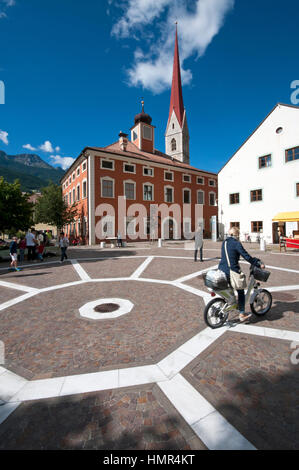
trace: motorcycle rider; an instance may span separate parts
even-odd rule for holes
[[[264,269],[265,267],[260,259],[252,257],[249,254],[244,248],[239,240],[239,229],[236,227],[232,227],[229,231],[229,235],[227,239],[223,242],[222,246],[221,255],[221,260],[219,264],[218,269],[225,273],[228,281],[230,284],[230,269],[235,272],[240,273],[241,269],[239,265],[239,260],[241,256],[252,265],[263,268]],[[245,294],[244,289],[241,290],[237,290],[238,296],[238,300],[239,318],[240,322],[244,322],[250,318],[251,314],[245,315]],[[225,251],[225,244],[227,244],[227,250],[230,266],[230,268],[228,264]]]

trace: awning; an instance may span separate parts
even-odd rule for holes
[[[299,222],[299,211],[294,211],[296,212],[285,212],[277,214],[272,220],[274,222]]]

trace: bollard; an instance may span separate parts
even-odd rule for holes
[[[162,240],[160,237],[158,240],[158,248],[161,248],[162,246]]]
[[[260,242],[260,250],[262,251],[266,251],[266,243],[263,237],[261,237]]]
[[[106,245],[105,242],[101,242],[100,244],[100,248],[105,248]]]

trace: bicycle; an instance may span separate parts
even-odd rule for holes
[[[205,322],[210,328],[215,329],[221,327],[228,321],[229,313],[238,309],[238,303],[234,291],[228,282],[224,273],[218,274],[218,281],[213,280],[213,271],[209,271],[204,278],[205,285],[211,293],[212,297],[215,297],[206,306],[204,312],[204,318]],[[270,275],[270,272],[251,265],[247,291],[245,297],[245,305],[249,302],[252,313],[258,317],[266,315],[272,307],[272,296],[269,291],[260,287],[260,282],[267,282]],[[214,271],[214,273],[218,273],[218,271]]]

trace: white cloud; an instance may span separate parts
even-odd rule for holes
[[[26,144],[22,146],[23,148],[31,151],[35,151],[37,149],[35,148],[29,144]]]
[[[54,151],[53,147],[50,141],[45,141],[44,144],[43,144],[38,148],[44,152],[49,153],[53,153]]]
[[[14,6],[16,4],[15,0],[0,0],[0,20],[1,18],[5,18],[7,17],[6,10],[10,7]]]
[[[55,152],[60,152],[60,150],[61,150],[59,146],[58,146],[56,147],[55,148]]]
[[[71,165],[75,160],[74,158],[70,157],[62,157],[59,155],[51,155],[51,157],[50,157],[53,161],[54,164],[61,166],[63,170],[65,170],[71,166]]]
[[[193,0],[192,4],[183,0],[125,0],[124,5],[124,12],[121,19],[113,26],[112,32],[117,38],[136,37],[137,40],[142,38],[143,50],[139,46],[134,55],[134,62],[127,72],[130,86],[141,86],[155,93],[161,92],[171,85],[172,73],[175,21],[178,21],[178,29],[182,80],[184,84],[189,83],[192,79],[191,70],[184,68],[184,61],[192,56],[201,57],[213,39],[217,35],[223,24],[226,16],[234,5],[234,0]],[[150,46],[145,36],[150,30],[151,34],[154,30],[160,32],[159,38],[150,39]],[[147,47],[147,52],[143,49]]]
[[[0,128],[0,141],[1,141],[6,145],[10,144],[9,143],[8,138],[8,133],[4,131],[3,132]]]

